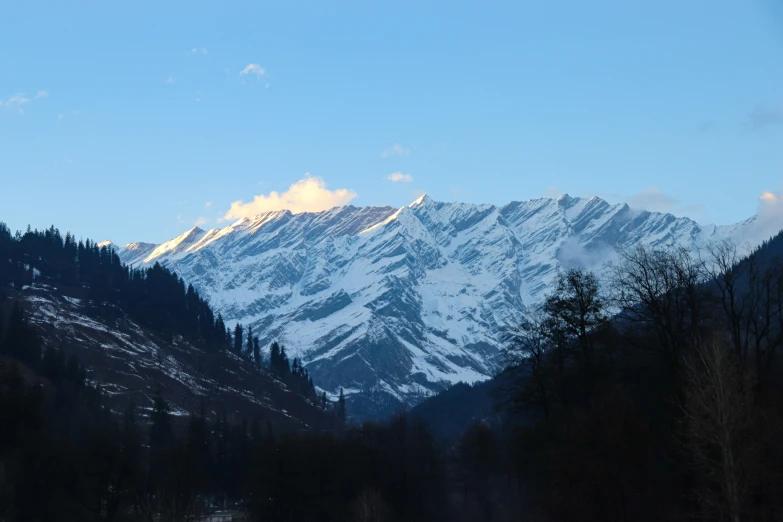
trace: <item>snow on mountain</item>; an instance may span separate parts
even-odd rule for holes
[[[340,207],[317,213],[269,212],[209,231],[194,228],[161,245],[131,243],[118,251],[125,263],[147,265],[158,262],[177,272],[206,296],[228,322],[252,326],[266,344],[275,339],[284,343],[292,356],[302,357],[320,386],[334,393],[343,386],[352,401],[352,412],[360,416],[380,415],[460,381],[471,382],[487,379],[497,370],[502,330],[519,319],[526,306],[540,301],[561,266],[596,268],[612,256],[616,247],[631,247],[639,244],[700,246],[726,237],[741,243],[754,218],[733,226],[701,226],[687,218],[632,209],[624,204],[612,205],[599,198],[564,197],[513,202],[503,206],[437,202],[425,195],[406,207]]]
[[[11,291],[11,297],[25,308],[29,320],[41,337],[43,345],[59,347],[67,357],[73,355],[87,368],[89,380],[100,388],[113,411],[123,411],[130,399],[143,411],[151,409],[152,397],[159,391],[163,392],[174,416],[181,418],[204,407],[206,411],[221,412],[234,419],[264,418],[280,430],[319,429],[330,426],[329,416],[265,371],[257,369],[232,353],[208,353],[178,335],[163,337],[137,323],[117,308],[109,318],[92,307],[87,299],[80,299],[71,295],[84,295],[82,288],[55,288],[42,283],[35,284]]]

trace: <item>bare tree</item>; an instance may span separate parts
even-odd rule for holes
[[[659,248],[640,246],[635,248],[619,251],[619,261],[609,265],[610,281],[615,305],[620,311],[620,317],[635,327],[641,326],[652,330],[658,341],[655,349],[658,355],[669,368],[674,378],[678,378],[680,361],[686,347],[698,338],[700,327],[706,315],[707,290],[702,283],[706,278],[703,262],[695,257],[685,247]]]
[[[371,487],[363,490],[354,501],[352,507],[353,520],[356,522],[383,522],[386,518],[387,509],[386,505],[377,489]]]
[[[764,382],[772,364],[775,353],[783,340],[783,284],[782,269],[778,260],[762,264],[754,254],[744,259],[738,254],[735,244],[725,241],[707,246],[711,271],[711,278],[717,291],[724,324],[730,333],[735,356],[742,365],[753,364],[760,383]]]
[[[699,488],[699,495],[704,507],[726,517],[733,522],[741,522],[743,507],[749,495],[750,485],[758,469],[757,460],[761,444],[758,436],[753,395],[753,380],[749,372],[741,368],[725,335],[715,334],[707,341],[698,343],[684,365],[687,382],[685,389],[683,405],[684,419],[684,443],[703,479],[703,487]]]
[[[546,330],[546,317],[542,308],[536,308],[527,314],[519,325],[507,331],[503,337],[504,347],[503,352],[505,369],[519,369],[529,374],[529,380],[525,374],[519,379],[512,379],[512,400],[517,407],[531,404],[540,409],[546,422],[549,423],[551,410],[549,392],[550,378],[546,359],[551,347],[551,341]]]

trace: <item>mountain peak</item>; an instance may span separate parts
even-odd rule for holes
[[[425,193],[420,196],[414,201],[407,206],[409,207],[413,207],[425,204],[426,203],[430,202],[433,200]]]
[[[183,236],[189,236],[195,234],[203,234],[204,230],[197,226],[195,226],[183,234]]]
[[[704,240],[743,239],[744,226],[704,230],[689,221],[660,214],[642,214],[632,220],[622,205],[608,205],[601,199],[563,195],[556,199],[546,198],[511,203],[503,207],[434,201],[425,194],[403,207],[346,208],[295,214],[272,212],[217,231],[202,233],[197,227],[161,246],[122,250],[121,260],[146,266],[158,261],[194,285],[231,324],[251,325],[263,344],[280,339],[292,355],[300,358],[329,394],[346,387],[358,417],[376,415],[416,401],[422,392],[431,393],[453,383],[482,381],[493,374],[502,349],[501,333],[541,301],[561,268],[600,269],[617,248],[632,248],[639,244],[700,246]]]

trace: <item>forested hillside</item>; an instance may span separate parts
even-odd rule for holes
[[[232,332],[231,338],[187,307],[208,307],[176,277],[158,266],[156,276],[174,281],[184,297],[164,319],[122,309],[129,287],[152,300],[158,291],[114,261],[112,252],[84,244],[84,255],[99,260],[92,275],[77,264],[76,281],[64,282],[68,260],[59,266],[20,248],[23,234],[2,243],[8,264],[0,375],[0,520],[190,520],[219,508],[233,508],[258,521],[323,520],[354,521],[549,521],[624,520],[773,521],[782,519],[783,395],[780,349],[783,342],[783,271],[771,248],[783,241],[780,235],[744,260],[729,243],[714,244],[699,257],[685,250],[641,247],[621,252],[606,281],[578,268],[560,273],[541,306],[505,336],[505,371],[501,380],[478,386],[462,386],[424,403],[412,415],[398,414],[383,422],[352,425],[345,420],[344,398],[328,413],[318,403],[298,361],[289,362],[282,346],[270,346],[270,362],[258,369],[254,334]],[[91,377],[100,373],[50,342],[71,323],[74,339],[90,340],[105,319],[131,343],[133,328],[154,328],[167,347],[161,354],[183,362],[176,376],[190,375],[183,353],[217,356],[206,364],[271,375],[289,394],[298,381],[302,392],[294,394],[328,420],[325,429],[293,428],[258,417],[232,418],[208,406],[208,396],[183,412],[162,393],[152,392],[149,406],[128,401],[120,411],[113,397],[123,394]],[[109,349],[102,359],[110,369],[117,354]],[[86,296],[69,296],[67,288],[81,287]],[[44,242],[57,233],[29,233]],[[90,287],[94,276],[104,285],[98,293]],[[189,321],[188,339],[177,328]],[[81,351],[92,358],[100,349]]]

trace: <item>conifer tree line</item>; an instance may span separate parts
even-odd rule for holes
[[[151,406],[143,409],[130,402],[120,414],[111,410],[105,394],[86,380],[85,371],[73,357],[64,362],[61,351],[47,347],[40,356],[42,341],[17,306],[0,333],[0,381],[0,521],[193,521],[217,510],[234,509],[245,513],[249,520],[277,521],[300,520],[355,520],[361,516],[382,517],[357,520],[385,520],[398,514],[406,520],[436,520],[444,494],[441,478],[445,472],[435,442],[423,425],[399,416],[384,424],[368,424],[331,434],[276,433],[270,424],[257,420],[229,423],[224,412],[206,412],[203,405],[189,415],[184,426],[175,420],[170,407],[160,391],[154,395]]]
[[[178,335],[208,351],[230,351],[260,368],[265,366],[258,336],[253,334],[251,327],[245,328],[238,322],[232,331],[219,313],[215,314],[206,300],[189,284],[176,274],[157,263],[147,268],[133,268],[123,264],[113,249],[88,240],[81,241],[68,232],[64,237],[54,226],[42,231],[28,229],[24,234],[17,232],[13,235],[5,223],[0,223],[0,287],[10,284],[19,287],[32,284],[35,278],[42,279],[49,283],[84,289],[88,299],[105,319],[113,319],[122,310],[140,324],[168,338]],[[311,376],[298,359],[294,359],[292,366],[282,346],[273,343],[269,369],[294,391],[321,405],[325,409],[331,407],[318,397]],[[281,352],[282,358],[275,356]]]
[[[258,422],[229,424],[221,412],[192,411],[184,431],[178,430],[163,396],[155,396],[147,424],[138,420],[140,409],[131,405],[122,417],[108,411],[100,392],[87,384],[79,364],[43,349],[21,310],[12,310],[0,341],[0,443],[0,520],[193,520],[218,506],[233,506],[258,521],[321,520],[375,522],[414,521],[499,522],[529,520],[541,522],[599,520],[630,521],[769,522],[783,519],[783,268],[773,254],[783,254],[783,234],[747,258],[725,242],[696,255],[684,249],[642,247],[623,251],[602,276],[580,269],[563,270],[540,308],[534,309],[504,337],[506,368],[496,381],[495,408],[452,435],[435,435],[415,413],[397,415],[382,423],[369,422],[326,433],[277,433]],[[302,364],[290,360],[282,345],[271,345],[269,369],[282,380],[289,379]],[[236,344],[236,332],[223,336],[229,349],[247,354],[257,346],[249,326]],[[459,386],[451,405],[448,390],[440,397],[439,408],[465,409],[467,387]],[[344,395],[341,391],[334,414],[344,420]]]

